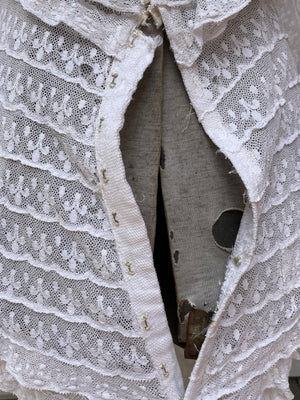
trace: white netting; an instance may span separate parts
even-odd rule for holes
[[[163,19],[168,31],[168,36],[171,42],[176,57],[176,61],[180,64],[191,66],[201,53],[203,44],[208,41],[220,35],[226,28],[228,21],[232,18],[250,2],[250,0],[215,0],[211,1],[203,0],[154,0],[153,3],[159,5]]]
[[[253,1],[249,6],[243,9],[237,18],[228,21],[226,30],[218,37],[209,41],[203,46],[202,54],[190,69],[183,66],[183,71],[188,71],[186,75],[192,71],[192,81],[195,88],[191,94],[198,107],[198,115],[207,130],[210,119],[214,118],[217,132],[213,133],[213,140],[228,154],[234,154],[238,157],[238,153],[246,150],[239,161],[238,170],[244,180],[248,179],[247,186],[251,185],[250,192],[252,200],[259,199],[268,182],[268,173],[272,160],[266,153],[273,154],[278,146],[283,146],[298,136],[299,108],[295,106],[299,98],[299,92],[298,88],[299,78],[294,62],[287,62],[293,58],[287,42],[287,36],[281,28],[275,5],[272,3],[267,6]],[[282,127],[281,132],[274,136],[274,131],[279,123]],[[249,171],[250,164],[257,168]],[[254,175],[249,180],[249,172]]]
[[[129,37],[133,30],[140,20],[143,6],[139,1],[135,0],[127,1],[122,3],[111,0],[98,1],[84,0],[53,0],[49,1],[39,0],[18,0],[26,10],[33,13],[46,23],[52,25],[56,25],[62,22],[69,26],[94,43],[111,56],[120,55],[122,50],[126,49]]]
[[[103,203],[100,189],[101,183],[95,153],[95,123],[112,65],[112,58],[90,41],[62,23],[50,26],[26,11],[16,2],[7,1],[1,4],[0,17],[0,108],[1,112],[0,179],[0,310],[1,330],[1,389],[14,392],[22,399],[37,399],[37,389],[44,389],[38,395],[38,399],[130,399],[156,399],[162,397],[160,386],[153,373],[153,363],[145,348],[145,342],[141,336],[141,325],[132,309],[129,296],[123,281],[123,272],[117,255],[115,242]],[[70,10],[76,14],[83,3],[93,11],[95,19],[99,10],[110,14],[120,22],[119,17],[101,6],[87,2],[78,2],[76,11],[73,2],[69,2]],[[53,9],[48,1],[44,9],[38,10],[47,16],[47,7]]]
[[[129,99],[123,93],[132,93],[133,83],[144,71],[122,71],[121,66],[143,65],[149,61],[156,42],[150,38],[129,37],[140,19],[144,5],[138,1],[63,1],[19,0],[21,4],[7,0],[2,3],[0,18],[0,101],[2,138],[0,148],[0,265],[1,375],[2,389],[15,392],[21,399],[61,400],[114,399],[142,400],[166,398],[167,386],[176,387],[176,365],[167,365],[168,372],[158,376],[167,367],[157,365],[157,353],[170,348],[170,341],[161,329],[166,329],[164,317],[157,314],[145,341],[146,330],[136,310],[142,310],[144,300],[151,311],[151,289],[156,300],[158,291],[150,267],[143,264],[144,238],[134,203],[121,179],[120,159],[109,151],[118,151],[118,138],[112,127],[120,127]],[[229,263],[217,312],[209,330],[184,400],[290,399],[287,378],[291,357],[299,344],[300,275],[299,210],[300,153],[299,148],[299,78],[292,54],[296,55],[297,39],[293,36],[291,52],[279,17],[283,2],[279,0],[267,2],[260,0],[246,1],[174,1],[157,1],[172,45],[194,107],[209,136],[231,160],[247,186],[250,203],[246,208],[235,248]],[[139,253],[137,281],[126,281],[123,274],[124,260],[118,260],[128,252]],[[94,143],[100,156],[102,144],[107,151],[106,161],[110,167],[110,181],[119,182],[120,187],[104,188]],[[108,205],[119,204],[121,226],[117,235],[111,226],[112,218],[105,209],[103,198]],[[119,99],[106,92],[113,66],[119,68],[118,83]],[[96,125],[102,105],[112,120],[103,120],[104,134],[95,142]],[[126,218],[135,224],[136,232],[126,227]],[[140,294],[150,286],[147,299]],[[146,62],[139,60],[139,49]],[[112,162],[119,165],[114,173]],[[297,3],[293,2],[296,17]]]
[[[64,399],[73,400],[99,399],[116,399],[129,400],[133,398],[141,400],[150,399],[162,399],[166,397],[162,394],[161,395],[159,382],[155,379],[149,380],[137,380],[125,379],[116,374],[112,376],[107,375],[103,376],[97,371],[88,368],[81,364],[75,367],[66,362],[58,360],[57,357],[42,355],[14,343],[2,337],[1,342],[1,358],[6,360],[6,362],[2,362],[0,370],[1,376],[1,389],[10,392],[16,393],[20,399],[31,400],[39,399],[44,400]]]
[[[280,25],[280,1],[269,2],[253,1],[234,18],[228,20],[226,29],[217,37],[203,45],[202,53],[191,67],[182,66],[183,77],[198,115],[209,135],[231,160],[245,182],[252,210],[251,222],[248,213],[245,214],[234,252],[229,264],[219,303],[220,310],[215,317],[192,375],[192,383],[188,388],[187,399],[238,399],[242,398],[265,399],[292,399],[287,383],[289,359],[299,345],[300,276],[299,271],[300,256],[299,223],[300,154],[299,149],[299,107],[300,101],[299,78],[293,56],[288,44],[287,35]],[[201,375],[201,383],[196,383]]]
[[[299,0],[289,0],[291,1],[280,8],[280,16],[284,30],[288,33],[289,39],[289,44],[297,63],[298,70],[300,73],[300,55],[299,51],[300,45],[300,5]]]

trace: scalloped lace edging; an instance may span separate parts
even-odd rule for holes
[[[96,2],[90,2],[83,0],[72,1],[69,5],[67,1],[55,0],[50,3],[42,0],[17,0],[25,10],[33,14],[46,23],[53,26],[63,23],[82,35],[101,48],[107,55],[116,56],[120,56],[123,50],[127,48],[130,34],[139,21],[140,13],[135,9],[125,13],[115,12],[115,10],[106,8],[100,1]]]

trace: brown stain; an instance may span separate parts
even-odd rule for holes
[[[189,314],[187,334],[187,339],[186,346],[184,350],[184,357],[187,359],[197,359],[198,355],[203,344],[206,336],[207,329],[211,319],[211,314],[206,312],[202,310],[192,310]]]

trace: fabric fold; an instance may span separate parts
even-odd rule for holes
[[[158,6],[162,15],[163,19],[172,48],[176,56],[177,62],[187,67],[192,65],[200,55],[204,44],[205,43],[221,35],[226,28],[228,21],[249,4],[252,0],[235,1],[237,0],[225,1],[209,1],[205,0],[179,1],[166,1],[154,0],[154,4]]]

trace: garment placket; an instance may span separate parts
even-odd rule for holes
[[[111,224],[117,247],[120,262],[124,269],[124,280],[128,285],[132,303],[145,345],[153,361],[154,374],[160,382],[162,393],[166,393],[168,399],[176,400],[183,397],[183,386],[181,372],[177,361],[154,266],[152,251],[143,219],[130,187],[126,180],[123,160],[120,150],[120,141],[119,132],[123,124],[125,111],[131,99],[132,95],[146,68],[152,62],[155,49],[162,41],[157,30],[159,23],[159,15],[151,5],[147,2],[138,27],[133,28],[127,49],[118,60],[117,56],[112,65],[111,72],[99,111],[96,130],[97,134],[95,144],[99,174],[102,181],[101,191],[107,213],[110,217]]]

